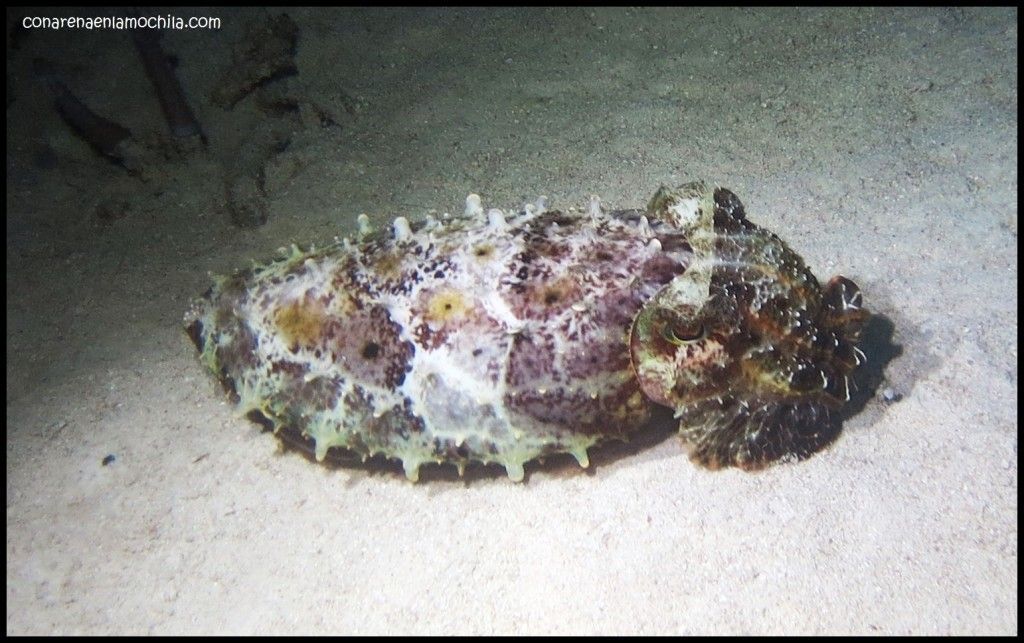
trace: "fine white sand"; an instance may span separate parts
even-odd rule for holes
[[[220,12],[222,31],[171,31],[163,39],[211,143],[211,152],[156,163],[145,185],[98,157],[62,123],[30,69],[37,55],[54,60],[73,92],[147,141],[167,132],[156,99],[125,33],[109,31],[8,31],[7,191],[7,632],[11,634],[375,633],[486,634],[1015,634],[1017,630],[1017,151],[1017,10],[1008,9],[701,10],[660,9],[288,11],[300,29],[294,90],[336,116],[337,126],[322,127],[309,113],[267,117],[248,98],[228,113],[209,99],[249,21],[275,12]],[[291,243],[324,242],[353,231],[360,212],[379,222],[458,208],[468,192],[480,192],[486,206],[510,207],[545,193],[557,207],[584,203],[593,192],[613,207],[641,206],[659,186],[697,179],[725,185],[742,197],[751,219],[789,241],[822,280],[840,273],[860,283],[866,305],[880,316],[867,342],[870,383],[836,443],[808,461],[753,474],[697,469],[671,430],[648,430],[630,444],[599,449],[585,472],[567,458],[528,467],[524,484],[511,483],[500,470],[475,469],[462,481],[448,470],[426,468],[418,485],[390,466],[315,466],[232,412],[181,330],[181,314],[211,279]],[[235,145],[283,131],[291,144],[266,167],[270,222],[255,231],[238,231],[228,220],[221,176]],[[96,208],[125,216],[101,224]]]

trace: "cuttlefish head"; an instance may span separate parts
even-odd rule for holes
[[[726,189],[690,184],[673,190],[661,189],[650,204],[648,214],[687,229],[694,256],[688,268],[654,296],[635,316],[630,333],[630,357],[641,389],[653,401],[673,409],[680,422],[680,434],[692,444],[691,458],[710,469],[728,466],[757,470],[779,459],[804,459],[832,440],[838,432],[836,413],[850,398],[850,374],[865,359],[856,345],[869,314],[862,306],[861,290],[846,277],[834,276],[823,289],[800,257],[775,235],[748,222],[738,198]]]

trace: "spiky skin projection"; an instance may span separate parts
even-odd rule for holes
[[[735,194],[698,183],[658,191],[647,210],[603,211],[596,196],[584,212],[549,210],[542,199],[518,212],[484,211],[476,194],[467,198],[465,215],[411,223],[399,216],[390,230],[373,232],[362,215],[359,235],[318,250],[291,252],[274,262],[220,278],[186,315],[186,327],[206,366],[217,375],[242,412],[292,442],[308,443],[321,461],[331,447],[400,459],[411,481],[423,462],[453,463],[461,472],[470,461],[501,463],[513,480],[522,480],[524,462],[555,453],[571,453],[586,467],[588,447],[641,428],[656,403],[676,409],[682,435],[696,446],[692,456],[704,465],[755,468],[790,454],[803,457],[819,447],[831,421],[828,410],[847,400],[846,377],[860,359],[854,345],[865,316],[855,284],[837,276],[823,292],[803,263],[780,239],[748,222]]]

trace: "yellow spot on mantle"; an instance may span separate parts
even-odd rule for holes
[[[473,253],[474,257],[481,261],[489,260],[494,255],[494,246],[488,243],[478,245],[474,248]]]
[[[302,299],[295,300],[280,307],[275,311],[274,321],[278,329],[288,345],[298,344],[302,346],[311,346],[320,338],[327,316],[322,305],[318,301]]]
[[[449,289],[437,291],[432,295],[427,303],[425,318],[430,322],[440,325],[465,317],[470,308],[470,303],[462,293]]]

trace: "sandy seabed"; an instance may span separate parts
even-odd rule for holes
[[[249,23],[281,11],[220,12],[222,31],[170,31],[163,39],[212,146],[209,153],[163,164],[145,184],[98,157],[62,123],[33,74],[32,58],[47,55],[89,106],[129,127],[140,139],[162,137],[167,128],[127,35],[111,31],[8,32],[7,189],[7,634],[367,633],[490,634],[1017,634],[1017,11],[1012,9],[658,9],[286,10],[299,29],[296,90],[334,118],[266,117],[249,97],[227,111],[209,100]],[[181,314],[211,279],[293,242],[323,242],[352,231],[362,211],[377,222],[458,208],[468,192],[479,192],[487,206],[512,207],[543,193],[556,205],[581,205],[594,192],[612,207],[643,205],[658,186],[698,179],[728,186],[744,200],[750,219],[787,239],[822,279],[839,272],[857,281],[880,324],[873,351],[879,377],[835,444],[809,460],[752,474],[696,468],[670,431],[597,450],[587,471],[567,459],[529,466],[524,484],[510,483],[500,470],[476,469],[464,481],[438,469],[411,485],[394,466],[314,466],[234,414],[181,332]],[[220,171],[249,137],[282,135],[290,141],[266,167],[267,225],[244,232],[230,225]]]

